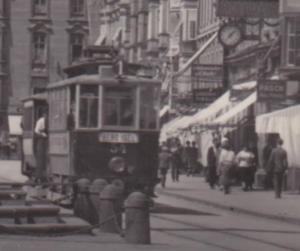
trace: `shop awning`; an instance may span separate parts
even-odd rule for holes
[[[22,130],[21,125],[22,116],[16,115],[9,115],[9,121],[8,119],[9,125],[9,134],[12,135],[20,135],[22,134]]]
[[[300,126],[300,105],[296,105],[288,108],[261,115],[256,117],[256,132],[259,133],[274,133],[285,134],[287,130],[288,131],[293,135],[300,135],[299,124]]]
[[[242,112],[246,109],[251,105],[255,103],[257,99],[257,93],[255,90],[255,92],[249,95],[248,97],[243,100],[236,103],[229,111],[215,119],[214,123],[223,123],[227,122],[231,119],[238,115],[238,114]]]

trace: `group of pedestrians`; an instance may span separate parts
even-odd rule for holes
[[[256,171],[256,161],[255,154],[249,150],[249,146],[245,146],[236,156],[230,145],[228,139],[224,137],[221,141],[217,136],[213,140],[213,145],[208,149],[207,158],[207,163],[208,168],[207,177],[209,184],[212,189],[217,185],[227,194],[230,192],[230,186],[234,177],[237,176],[242,183],[243,189],[245,191],[252,190],[253,188],[255,169]]]
[[[207,158],[207,180],[212,190],[217,184],[227,195],[230,191],[230,187],[234,178],[238,178],[242,184],[243,191],[253,190],[253,185],[257,164],[257,158],[254,152],[250,150],[250,145],[246,145],[236,156],[230,146],[228,138],[222,138],[221,141],[218,137],[214,137],[212,146],[208,149]],[[282,148],[283,143],[282,139],[278,139],[275,147],[270,150],[268,158],[265,162],[267,173],[267,178],[271,177],[273,180],[276,198],[280,198],[282,190],[284,175],[288,167],[287,156],[287,152]]]
[[[166,182],[166,177],[169,169],[171,169],[171,177],[173,182],[179,182],[179,177],[181,173],[185,172],[188,177],[193,174],[197,171],[198,163],[198,150],[194,141],[193,142],[187,141],[186,146],[182,146],[179,140],[176,140],[169,148],[167,143],[163,142],[160,148],[159,157],[159,174],[161,182],[161,186],[165,188]]]
[[[212,189],[217,185],[223,190],[226,195],[230,192],[230,186],[232,181],[233,173],[236,162],[236,157],[234,152],[231,148],[228,139],[224,137],[220,140],[217,136],[213,140],[213,145],[208,149],[207,158],[207,179],[209,184]]]

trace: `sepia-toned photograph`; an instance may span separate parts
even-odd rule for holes
[[[300,0],[0,0],[0,251],[192,251],[300,251]]]

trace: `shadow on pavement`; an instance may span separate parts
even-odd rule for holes
[[[176,207],[160,203],[155,203],[153,208],[151,208],[150,212],[156,214],[168,214],[187,215],[197,215],[212,216],[216,216],[218,215],[206,212],[196,210],[185,208],[180,207]]]

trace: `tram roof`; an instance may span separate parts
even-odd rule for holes
[[[161,85],[160,81],[148,78],[141,77],[135,76],[105,77],[101,78],[99,74],[94,74],[92,75],[82,75],[70,78],[49,84],[47,88],[48,89],[54,89],[66,86],[73,85],[81,84],[108,85],[116,85],[121,83],[119,82],[125,83],[123,84],[138,85]]]
[[[47,93],[45,92],[41,93],[34,94],[23,99],[21,100],[24,102],[31,100],[39,100],[43,101],[44,99],[46,102],[47,98]]]

